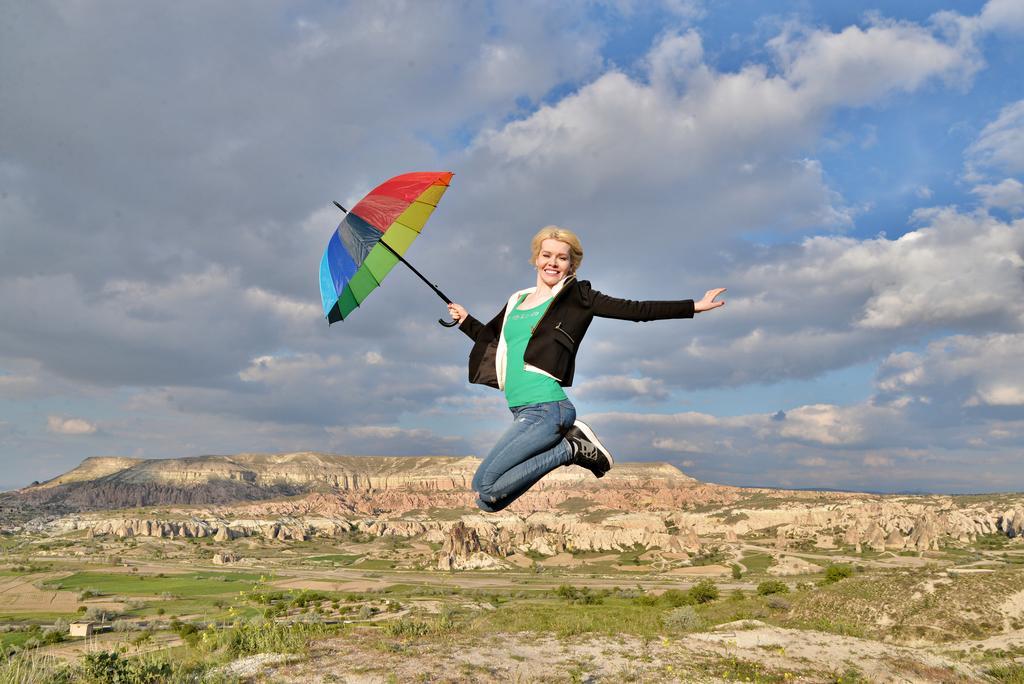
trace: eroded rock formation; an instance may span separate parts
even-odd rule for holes
[[[529,553],[549,556],[567,551],[619,551],[636,547],[657,548],[682,558],[702,551],[702,544],[736,543],[749,535],[772,541],[779,552],[801,546],[925,552],[947,544],[975,541],[981,535],[1024,536],[1024,499],[1003,496],[989,506],[975,498],[965,502],[949,496],[915,497],[737,488],[696,482],[667,463],[625,463],[598,482],[580,468],[560,468],[501,514],[483,514],[476,510],[468,483],[479,461],[472,458],[436,457],[424,458],[348,457],[303,453],[144,461],[132,459],[87,459],[80,467],[46,483],[8,494],[5,503],[61,498],[103,508],[129,500],[136,513],[128,515],[94,511],[44,517],[32,523],[39,529],[85,529],[95,536],[167,538],[209,538],[224,544],[241,537],[283,542],[321,537],[341,538],[354,533],[374,537],[418,538],[443,545],[436,561],[441,568],[500,567],[505,558]],[[160,514],[138,514],[137,509],[160,504]],[[305,494],[281,499],[280,492]],[[255,501],[276,492],[279,498]],[[219,496],[235,496],[224,504]]]

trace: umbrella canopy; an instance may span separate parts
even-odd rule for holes
[[[331,324],[348,317],[383,280],[416,238],[448,187],[453,174],[449,172],[415,172],[397,176],[377,186],[348,212],[330,239],[320,264],[320,286],[325,317]]]

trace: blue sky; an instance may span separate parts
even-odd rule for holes
[[[835,3],[605,0],[593,2],[279,3],[140,6],[136,3],[14,3],[0,29],[0,133],[0,426],[1,488],[53,477],[90,456],[177,457],[211,453],[317,451],[348,454],[484,455],[508,422],[501,396],[464,380],[469,339],[436,326],[440,301],[410,276],[396,271],[355,316],[329,329],[321,318],[316,274],[321,252],[339,217],[331,200],[350,205],[380,181],[407,170],[453,170],[454,183],[409,256],[429,277],[481,319],[493,315],[511,291],[533,283],[526,247],[537,227],[556,222],[579,232],[587,255],[581,276],[614,297],[697,298],[709,287],[728,286],[726,308],[690,321],[643,324],[597,321],[587,336],[570,396],[621,460],[668,460],[699,479],[745,485],[964,492],[1023,490],[1024,380],[1019,359],[1024,330],[1024,1]]]

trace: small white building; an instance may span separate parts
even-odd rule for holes
[[[93,635],[95,622],[71,622],[69,628],[70,636],[75,637],[88,637]]]

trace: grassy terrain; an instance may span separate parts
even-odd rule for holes
[[[0,681],[27,681],[12,674],[16,666],[36,677],[64,677],[67,682],[110,681],[115,674],[125,681],[185,681],[202,675],[217,682],[216,668],[252,653],[290,653],[313,659],[312,649],[342,637],[347,653],[357,643],[376,664],[363,666],[363,672],[388,671],[384,663],[445,652],[446,648],[485,648],[495,635],[533,635],[569,646],[584,643],[623,644],[624,658],[637,654],[607,681],[626,681],[635,673],[634,681],[670,681],[713,671],[724,681],[787,682],[801,677],[804,681],[865,681],[854,666],[831,669],[794,658],[779,664],[778,649],[761,652],[690,652],[670,647],[694,632],[706,633],[717,625],[752,619],[771,625],[856,637],[900,638],[914,631],[878,628],[879,610],[904,611],[904,626],[929,621],[946,624],[962,617],[954,603],[1001,586],[1008,591],[1024,584],[1014,572],[957,579],[934,602],[906,602],[920,580],[911,573],[874,571],[776,596],[760,596],[752,591],[718,591],[699,603],[690,592],[694,582],[679,582],[678,588],[656,595],[637,587],[591,589],[582,576],[557,588],[470,589],[448,586],[424,575],[424,583],[392,582],[382,589],[355,593],[279,591],[250,573],[195,573],[165,577],[104,574],[93,569],[51,582],[101,588],[124,595],[151,598],[173,587],[200,607],[242,585],[245,594],[233,597],[221,621],[180,628],[167,621],[157,631],[174,631],[187,641],[172,651],[145,652],[146,633],[126,632],[127,651],[65,662],[46,660],[47,647],[23,651],[0,664]],[[594,676],[586,657],[563,665],[568,679]],[[1012,664],[997,659],[985,665],[1001,681],[1016,682]],[[475,681],[497,673],[466,664],[453,681]],[[20,633],[4,634],[0,645],[23,647],[30,636]],[[748,554],[754,567],[767,567],[768,554]],[[664,651],[636,651],[636,644],[660,644]],[[352,624],[322,624],[333,615],[344,617]],[[466,577],[494,578],[486,573],[466,573]],[[919,664],[907,662],[900,667],[921,669]],[[643,553],[638,549],[623,555],[635,557]],[[261,612],[269,608],[275,611],[269,619]],[[987,634],[965,628],[963,634]]]
[[[764,553],[745,553],[741,560],[742,564],[747,568],[748,572],[756,574],[765,573],[770,566],[775,562],[771,555]]]
[[[311,556],[304,559],[305,561],[312,562],[330,562],[342,565],[351,565],[363,556],[356,554],[324,554],[326,555]]]
[[[982,674],[996,682],[1024,682],[1024,670],[1010,659],[1024,656],[1024,646],[977,644],[1024,627],[1024,614],[1006,614],[1006,599],[1024,591],[1024,547],[1017,541],[991,535],[927,554],[818,549],[809,541],[786,551],[817,566],[810,575],[776,578],[767,573],[777,560],[770,529],[734,543],[704,538],[703,554],[661,559],[658,550],[641,546],[613,551],[574,551],[570,567],[531,551],[532,568],[444,573],[414,569],[431,565],[440,543],[355,533],[335,539],[285,543],[270,540],[88,539],[78,532],[60,538],[0,539],[11,550],[0,570],[0,582],[41,594],[38,612],[0,613],[0,683],[63,677],[65,682],[125,681],[233,681],[216,668],[253,653],[297,653],[294,681],[312,681],[342,661],[353,678],[372,674],[382,681],[451,681],[514,680],[517,666],[567,653],[541,681],[696,681],[711,671],[722,681],[871,681],[857,655],[824,664],[816,655],[786,655],[786,649],[825,641],[842,649],[848,636],[887,648],[912,645],[977,668],[957,679],[948,660],[937,665],[901,651],[886,651],[880,658],[910,681],[976,681]],[[77,642],[43,643],[43,633],[56,622],[84,616],[46,610],[50,595],[67,602],[72,591],[81,611],[107,610],[101,622],[112,629],[88,658],[70,653]],[[250,565],[243,571],[213,568],[212,553],[233,550]],[[779,498],[753,491],[727,511],[779,504]],[[582,499],[568,499],[561,509],[603,519],[615,512],[583,508]],[[702,566],[734,563],[738,558],[746,569],[740,577]],[[995,571],[982,574],[956,574],[957,566],[981,563]],[[401,672],[386,663],[421,662],[425,670]],[[754,646],[740,647],[745,629],[760,630]],[[509,654],[505,666],[491,665],[490,650]],[[597,655],[571,655],[583,644],[597,644]],[[478,655],[450,665],[463,649],[478,649]],[[546,655],[529,655],[536,644],[550,644]],[[837,564],[849,569],[848,574],[826,572]],[[793,638],[789,647],[771,640]]]
[[[88,571],[75,573],[67,577],[46,581],[43,586],[83,592],[90,591],[96,595],[155,596],[170,595],[176,597],[188,597],[230,594],[248,589],[261,578],[259,574],[234,573],[198,573],[163,575],[134,574],[124,573],[110,574]]]

